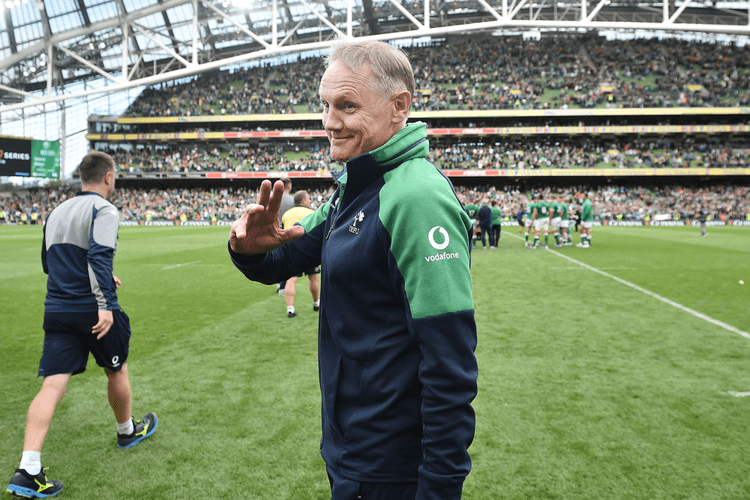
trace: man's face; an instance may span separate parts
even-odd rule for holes
[[[393,122],[394,109],[392,99],[386,99],[370,87],[376,78],[368,64],[362,65],[356,73],[340,61],[336,61],[326,71],[321,80],[319,92],[324,109],[322,121],[330,144],[331,157],[337,161],[347,161],[354,157],[373,150],[385,144],[396,132],[398,124]]]

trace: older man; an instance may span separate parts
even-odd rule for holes
[[[346,163],[344,170],[333,174],[339,187],[329,201],[295,227],[280,230],[277,216],[284,185],[264,182],[257,200],[231,228],[229,246],[233,262],[249,279],[270,284],[322,263],[319,335],[319,372],[322,396],[322,455],[326,463],[333,500],[356,498],[399,499],[459,499],[471,464],[468,449],[474,435],[475,418],[471,403],[477,392],[476,333],[469,266],[469,232],[472,226],[447,178],[425,159],[429,151],[425,124],[406,124],[414,88],[414,77],[408,58],[400,51],[380,41],[335,45],[318,89],[323,106],[323,121],[333,159]]]

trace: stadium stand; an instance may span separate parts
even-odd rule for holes
[[[407,49],[413,61],[418,91],[414,104],[416,112],[453,109],[538,109],[616,107],[711,107],[748,105],[750,52],[747,47],[675,40],[638,40],[609,42],[600,36],[546,36],[538,40],[525,40],[520,37],[453,38],[425,46]],[[278,66],[267,65],[235,71],[202,75],[190,82],[147,89],[127,110],[127,116],[179,116],[290,113],[315,113],[320,111],[317,101],[317,84],[322,73],[322,62],[316,58]],[[441,50],[445,44],[450,44],[451,51]]]

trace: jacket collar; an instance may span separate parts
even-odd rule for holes
[[[408,124],[381,147],[348,160],[341,171],[332,172],[332,176],[342,189],[346,186],[347,197],[357,194],[378,178],[408,160],[426,157],[429,151],[429,145],[427,139],[426,124],[419,122]]]
[[[78,191],[75,196],[94,195],[104,198],[101,194],[95,192],[89,191]]]

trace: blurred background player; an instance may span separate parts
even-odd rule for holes
[[[533,235],[533,224],[532,226],[533,218],[533,213],[535,206],[535,202],[532,195],[529,199],[527,203],[525,214],[524,226],[525,230],[525,246],[530,248],[529,238],[529,234],[532,233]]]
[[[295,206],[294,197],[291,195],[292,185],[291,179],[287,176],[280,178],[284,185],[284,194],[281,203],[279,214],[279,221],[281,224],[283,215],[290,209]],[[277,284],[277,294],[284,297],[285,293],[286,281],[283,281]]]
[[[282,228],[288,228],[293,226],[309,214],[314,213],[311,207],[311,199],[307,191],[301,190],[296,193],[293,198],[294,203],[294,207],[286,211],[282,217]],[[305,272],[309,279],[309,288],[313,298],[313,311],[319,311],[320,305],[320,284],[319,280],[320,266],[316,267]],[[285,296],[287,307],[287,314],[289,318],[297,316],[294,306],[296,291],[296,282],[301,275],[290,278],[286,281]]]
[[[698,206],[695,215],[695,220],[699,222],[701,229],[701,237],[707,237],[708,235],[706,228],[706,222],[708,219],[707,215],[707,211],[700,206]]]
[[[581,206],[580,225],[581,243],[576,245],[577,247],[586,248],[590,248],[591,244],[591,228],[593,224],[593,206],[590,197],[594,193],[586,192],[584,201]]]
[[[549,198],[549,209],[550,231],[555,239],[555,244],[553,244],[553,248],[558,248],[561,246],[560,241],[560,235],[559,233],[561,221],[561,217],[559,200],[559,196],[556,194],[552,194]],[[547,237],[545,237],[545,246],[547,243]]]
[[[540,194],[534,194],[534,206],[532,216],[532,222],[534,233],[534,241],[530,248],[536,248],[540,238],[540,234],[543,232],[545,242],[543,248],[548,248],[549,216],[549,204],[544,200]]]
[[[43,231],[42,256],[43,271],[48,275],[43,327],[45,331],[43,350],[37,375],[44,377],[41,388],[28,410],[22,459],[7,488],[12,494],[32,498],[44,498],[56,495],[63,489],[62,481],[48,481],[41,465],[41,451],[56,408],[64,396],[71,376],[85,371],[90,352],[108,377],[107,395],[117,423],[117,447],[130,448],[153,434],[157,426],[157,417],[152,412],[136,422],[131,416],[132,394],[128,375],[127,362],[131,332],[128,317],[119,306],[116,290],[122,284],[113,274],[113,259],[116,252],[120,212],[108,201],[114,193],[116,173],[113,159],[105,153],[93,152],[84,157],[79,167],[82,189],[72,198],[59,205],[50,213]]]
[[[487,199],[482,199],[482,204],[478,212],[478,219],[481,232],[481,241],[484,249],[487,249],[487,244],[489,243],[491,249],[494,248],[492,235],[491,210],[487,203]]]
[[[526,228],[526,240],[528,243],[528,232],[526,224],[527,215],[527,211],[523,207],[519,207],[515,217],[518,223],[519,227],[519,234],[522,234]]]
[[[477,218],[480,207],[475,204],[475,200],[473,198],[467,199],[468,203],[464,205],[464,210],[468,215],[470,219],[472,224],[471,239],[471,247],[476,249],[476,234],[478,225],[477,222]]]
[[[572,243],[570,232],[570,224],[568,206],[565,200],[563,195],[559,195],[560,222],[561,242],[562,246],[573,244]]]
[[[497,201],[492,199],[490,210],[491,208],[491,225],[492,233],[491,241],[492,239],[491,248],[495,248],[499,246],[499,242],[501,235],[502,220],[503,214],[499,207],[497,205]]]

